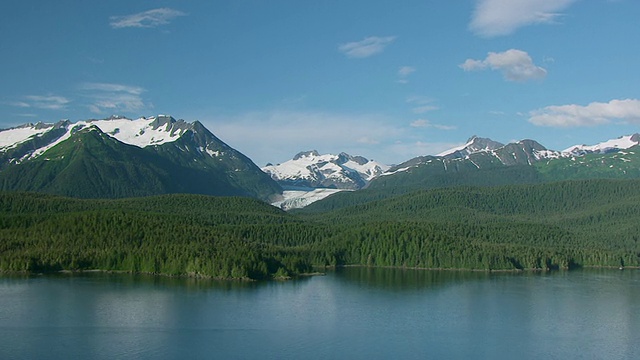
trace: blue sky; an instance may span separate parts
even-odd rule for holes
[[[261,165],[286,161],[299,151],[316,149],[322,153],[348,152],[393,165],[419,155],[434,154],[465,142],[472,134],[504,142],[532,138],[557,151],[575,144],[591,144],[640,131],[640,24],[640,3],[636,0],[543,0],[301,1],[297,0],[135,1],[49,1],[11,0],[0,2],[0,129],[31,122],[103,118],[116,114],[134,118],[166,113],[189,121],[200,120],[217,136]]]

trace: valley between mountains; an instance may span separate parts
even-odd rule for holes
[[[0,270],[36,272],[92,269],[237,279],[284,278],[314,271],[317,267],[350,265],[483,270],[568,269],[587,266],[640,266],[640,222],[640,135],[632,134],[593,145],[577,145],[560,151],[548,149],[532,139],[506,144],[473,135],[464,145],[436,155],[424,155],[392,166],[349,154],[321,154],[314,150],[301,152],[287,162],[259,167],[246,156],[224,143],[199,122],[188,122],[161,115],[133,120],[120,117],[87,121],[27,124],[0,132]]]

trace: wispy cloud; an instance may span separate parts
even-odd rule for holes
[[[366,58],[381,52],[397,38],[395,36],[379,37],[368,37],[360,41],[347,43],[339,45],[338,50],[350,58]]]
[[[423,132],[417,131],[415,126],[429,127],[442,130],[454,130],[453,126],[417,121],[413,127],[398,119],[376,113],[360,113],[356,114],[308,110],[296,111],[278,109],[249,112],[233,115],[222,115],[199,118],[211,131],[233,147],[244,153],[258,165],[263,166],[269,162],[274,163],[283,162],[291,158],[300,151],[315,149],[322,153],[335,153],[344,152],[354,155],[360,155],[388,164],[397,163],[416,156],[435,154],[453,147],[452,143],[433,143],[425,141]]]
[[[458,127],[454,126],[444,125],[439,124],[435,124],[430,121],[426,119],[418,119],[410,123],[411,128],[412,127],[419,128],[434,128],[440,130],[454,130]]]
[[[427,112],[434,111],[440,108],[432,103],[436,101],[430,97],[420,96],[412,96],[407,98],[406,102],[412,105],[412,109],[411,109],[414,114],[422,114]]]
[[[375,145],[380,144],[380,140],[373,139],[366,136],[364,136],[356,140],[356,142],[362,144]]]
[[[560,11],[564,10],[578,0],[477,0],[476,5],[469,27],[471,31],[480,36],[485,37],[492,37],[512,34],[520,27],[536,24],[542,24],[555,23],[561,15]]]
[[[487,56],[484,60],[467,59],[463,64],[458,66],[465,71],[471,71],[484,70],[488,68],[492,70],[497,70],[501,72],[506,80],[522,82],[527,80],[540,79],[546,77],[547,71],[543,68],[535,65],[532,59],[527,52],[515,49],[511,49],[501,53],[489,52]]]
[[[606,103],[598,102],[594,102],[584,106],[574,104],[555,106],[550,106],[529,112],[529,122],[539,126],[560,127],[569,127],[592,126],[600,125],[609,123],[614,120],[618,120],[631,123],[640,124],[640,100],[636,99],[627,99],[619,100],[615,99]]]
[[[397,82],[400,83],[404,84],[408,83],[408,77],[417,70],[415,69],[417,68],[410,66],[403,66],[399,68],[397,73],[398,77],[398,78]]]
[[[137,28],[149,28],[167,24],[176,17],[187,15],[183,12],[169,8],[158,8],[130,15],[118,16],[110,16],[110,26],[115,29],[132,27]]]
[[[107,83],[83,83],[80,88],[84,95],[92,101],[88,106],[91,111],[98,114],[108,111],[137,111],[151,107],[144,102],[141,96],[145,91],[142,87],[119,84]]]
[[[386,162],[396,158],[396,154],[385,151],[395,140],[407,135],[409,129],[401,127],[399,122],[384,115],[374,113],[354,114],[307,110],[308,111],[294,111],[278,109],[251,112],[229,116],[219,116],[200,119],[207,127],[231,146],[246,154],[261,167],[268,162],[282,162],[293,157],[297,153],[304,150],[316,149],[321,152],[346,152],[353,155],[360,155]]]
[[[9,102],[8,104],[12,106],[23,108],[35,108],[49,110],[61,110],[65,109],[70,100],[62,96],[52,95],[29,95],[24,97],[19,101]]]

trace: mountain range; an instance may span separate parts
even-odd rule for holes
[[[592,145],[576,145],[561,151],[547,149],[533,139],[504,144],[490,139],[473,136],[463,145],[432,156],[420,156],[393,166],[385,165],[361,156],[321,154],[314,150],[301,152],[282,164],[269,164],[261,169],[243,154],[227,145],[197,121],[189,123],[166,115],[130,120],[119,116],[75,122],[63,121],[53,124],[28,124],[0,131],[0,190],[31,191],[86,198],[110,198],[143,196],[171,193],[189,193],[226,196],[249,196],[269,202],[285,209],[303,207],[338,192],[345,192],[332,198],[355,197],[359,191],[396,194],[418,189],[465,185],[497,185],[597,178],[640,178],[640,134],[634,134]]]
[[[592,178],[626,178],[639,176],[639,163],[636,154],[632,149],[640,144],[640,134],[635,134],[606,141],[592,146],[576,145],[562,151],[548,149],[536,141],[527,139],[507,144],[500,143],[487,138],[471,137],[465,145],[443,152],[435,156],[423,156],[414,158],[394,166],[371,183],[370,187],[416,184],[423,182],[441,183],[448,186],[457,181],[469,185],[481,184],[485,185],[510,183]],[[472,174],[483,173],[484,179],[480,179]],[[504,177],[509,172],[510,176]]]

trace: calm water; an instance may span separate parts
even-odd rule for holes
[[[0,359],[366,359],[640,359],[640,270],[591,270],[549,273],[499,274],[352,268],[296,281],[247,284],[104,274],[21,277],[0,277]]]

